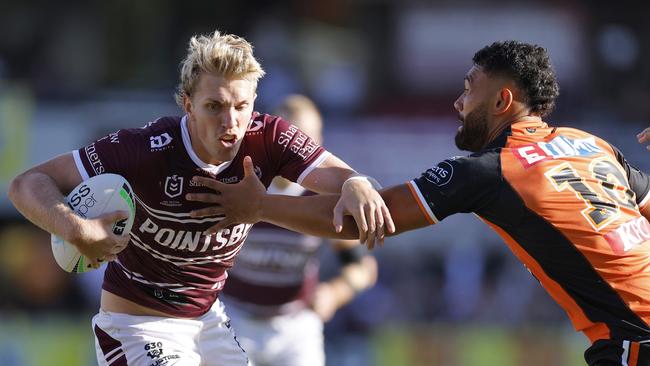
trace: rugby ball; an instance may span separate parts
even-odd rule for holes
[[[134,222],[135,214],[135,203],[132,189],[125,177],[115,174],[102,174],[87,179],[74,188],[66,198],[67,204],[79,216],[90,219],[105,213],[116,211],[126,211],[130,213],[129,218],[115,222],[112,228],[113,233],[120,235],[128,235]],[[91,260],[79,252],[77,247],[52,234],[51,239],[51,244],[54,257],[58,265],[67,272],[80,273],[96,270],[90,265]]]

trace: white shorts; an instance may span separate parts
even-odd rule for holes
[[[246,354],[237,340],[224,311],[223,304],[217,300],[211,309],[201,317],[190,319],[149,316],[138,316],[100,311],[92,320],[98,364],[102,366],[183,366],[250,365]]]
[[[321,319],[311,309],[305,309],[293,314],[281,315],[265,318],[255,317],[237,308],[235,304],[228,303],[228,310],[233,326],[237,332],[237,337],[251,360],[253,366],[321,366],[325,365],[323,326]]]

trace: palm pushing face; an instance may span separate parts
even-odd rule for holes
[[[252,115],[255,97],[255,83],[245,79],[229,79],[222,76],[204,73],[200,76],[195,89],[190,96],[186,96],[184,106],[189,118],[189,129],[193,148],[201,159],[207,163],[216,164],[232,160],[239,149]]]

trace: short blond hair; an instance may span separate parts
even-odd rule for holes
[[[180,80],[175,97],[177,104],[182,107],[184,96],[190,96],[194,90],[201,73],[207,73],[221,75],[227,78],[243,78],[251,81],[256,85],[259,79],[263,77],[265,73],[260,64],[253,55],[253,46],[243,38],[232,34],[226,34],[222,35],[218,30],[208,36],[202,35],[194,36],[190,39],[186,58],[181,63]]]

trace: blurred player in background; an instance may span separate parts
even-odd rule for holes
[[[474,64],[465,77],[463,92],[454,104],[462,124],[455,137],[456,146],[473,154],[442,161],[409,183],[385,189],[381,193],[390,208],[398,233],[433,224],[456,212],[474,213],[501,235],[511,250],[567,313],[576,330],[583,332],[593,344],[584,352],[588,365],[650,365],[650,186],[650,177],[627,163],[620,151],[604,140],[581,130],[548,126],[543,120],[553,109],[559,88],[546,50],[539,46],[513,41],[495,43],[480,50],[473,57]],[[331,196],[296,197],[268,195],[247,166],[245,170],[246,178],[238,185],[213,187],[221,193],[218,202],[241,222],[267,221],[313,235],[330,236],[335,232],[326,225],[332,220],[331,212],[339,197]],[[356,236],[353,223],[346,218],[343,238]],[[334,222],[338,230],[343,223],[343,216],[335,212]],[[242,204],[243,190],[253,207]]]
[[[266,187],[274,177],[281,176],[318,193],[342,192],[360,198],[354,215],[367,226],[359,229],[375,232],[375,223],[381,228],[385,218],[390,223],[385,205],[367,178],[360,176],[346,164],[325,150],[306,134],[281,118],[253,111],[257,84],[264,72],[252,52],[252,46],[241,37],[216,33],[191,38],[186,58],[182,62],[177,101],[186,114],[181,117],[161,117],[143,127],[117,131],[73,152],[61,155],[30,169],[13,180],[8,191],[10,199],[22,214],[37,225],[73,244],[87,257],[111,261],[105,271],[100,312],[92,319],[99,365],[196,365],[247,365],[247,357],[235,338],[222,304],[217,298],[227,278],[227,273],[251,228],[249,224],[233,222],[218,231],[213,227],[223,219],[213,206],[186,199],[189,194],[199,198],[210,192],[209,182],[235,183],[243,178],[242,161],[246,157]],[[124,176],[133,188],[137,208],[134,225],[129,237],[116,236],[109,230],[112,223],[126,217],[127,213],[117,212],[90,219],[79,218],[66,204],[64,196],[85,179],[103,173],[114,173]],[[190,214],[197,209],[201,217]]]
[[[229,272],[228,282],[223,291],[223,299],[240,342],[255,366],[316,366],[325,364],[323,332],[323,323],[331,318],[337,309],[349,302],[360,292],[375,284],[377,273],[377,263],[357,241],[336,240],[331,243],[341,262],[341,275],[326,282],[319,283],[317,252],[322,243],[322,239],[293,232],[270,224],[261,223],[252,229],[246,242],[236,260],[236,264]],[[320,144],[322,140],[322,120],[319,112],[313,102],[304,96],[293,95],[286,98],[278,110],[277,115],[292,123]],[[267,190],[271,193],[301,196],[309,193],[304,188],[283,178],[276,177]]]

